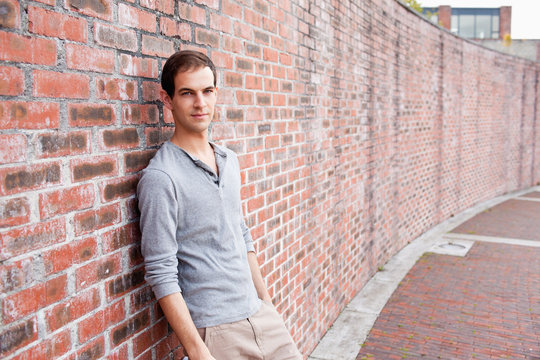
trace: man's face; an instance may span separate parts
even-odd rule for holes
[[[162,99],[166,107],[171,110],[177,128],[184,133],[199,134],[207,130],[214,115],[214,110],[217,98],[217,89],[214,85],[214,79],[212,71],[209,67],[202,67],[185,72],[178,72],[175,77],[174,81],[175,87],[175,92],[172,99],[162,90]]]

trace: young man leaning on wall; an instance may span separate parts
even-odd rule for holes
[[[208,128],[213,116],[218,93],[215,66],[207,56],[195,51],[180,51],[170,57],[163,68],[161,97],[165,107],[171,110],[176,128],[171,139],[163,144],[142,174],[137,191],[141,213],[142,249],[146,270],[145,279],[151,286],[167,319],[191,360],[208,359],[226,360],[231,359],[303,359],[273,305],[260,271],[249,230],[245,224],[241,208],[239,163],[234,151],[208,142]]]

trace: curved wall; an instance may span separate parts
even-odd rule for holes
[[[8,359],[65,357],[161,359],[179,348],[176,338],[171,335],[143,277],[134,189],[140,172],[159,145],[172,133],[171,117],[158,100],[160,70],[167,56],[177,49],[195,48],[208,53],[219,68],[220,100],[219,115],[212,126],[211,138],[238,152],[242,168],[244,211],[259,253],[259,259],[275,302],[304,353],[308,355],[346,304],[389,257],[426,230],[478,202],[540,182],[540,111],[539,64],[497,53],[444,32],[393,0],[350,1],[174,0],[105,0],[27,1],[3,0],[0,35],[0,306],[1,310],[0,357]]]

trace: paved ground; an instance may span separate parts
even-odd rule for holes
[[[499,198],[475,208],[473,214],[464,214],[423,238],[416,240],[398,254],[375,276],[349,305],[310,357],[311,360],[386,359],[540,359],[540,192],[538,187],[527,191]],[[463,245],[463,249],[446,246],[450,243]],[[440,254],[445,246],[449,247],[448,255]]]

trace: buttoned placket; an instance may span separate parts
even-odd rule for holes
[[[220,199],[223,199],[223,192],[224,184],[222,180],[224,178],[223,175],[225,171],[227,156],[226,154],[221,154],[214,150],[214,154],[219,174],[216,174],[207,164],[195,157],[191,157],[195,165],[202,169],[207,175],[212,183],[217,186],[219,194]]]

